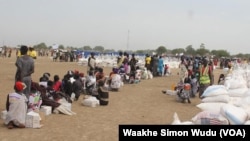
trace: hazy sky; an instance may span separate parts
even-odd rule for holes
[[[86,46],[94,47],[97,46],[102,46],[106,49],[125,50],[134,50],[155,49],[160,46],[164,46],[168,49],[185,48],[190,44],[195,49],[199,48],[201,43],[205,43],[205,48],[211,50],[226,50],[232,54],[243,53],[250,53],[250,0],[0,0],[0,40],[3,45],[12,46],[16,46],[21,44],[34,45],[44,42],[48,46],[55,44],[61,44],[65,46],[81,47]]]

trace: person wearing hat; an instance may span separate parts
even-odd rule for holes
[[[32,81],[31,76],[34,72],[34,67],[35,69],[34,63],[34,59],[27,54],[28,52],[28,47],[24,45],[22,45],[20,49],[21,55],[22,56],[18,57],[15,63],[16,69],[17,67],[15,78],[15,82],[18,81],[23,81],[21,82],[25,83],[26,87],[23,91],[27,98],[29,98],[30,93],[31,89],[31,85]]]
[[[6,106],[7,113],[5,121],[5,123],[9,129],[11,129],[15,127],[21,128],[25,128],[25,120],[27,112],[27,103],[28,101],[25,95],[24,93],[23,95],[23,90],[24,90],[26,86],[23,82],[19,81],[17,81],[14,86],[15,92],[9,93],[7,97]]]

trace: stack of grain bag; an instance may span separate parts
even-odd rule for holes
[[[195,106],[202,110],[194,116],[191,120],[192,124],[205,125],[237,125],[250,124],[250,68],[246,67],[242,68],[238,66],[236,70],[235,68],[231,73],[226,75],[225,81],[224,85],[212,85],[207,88],[201,96],[201,103]],[[173,124],[183,124],[179,118],[179,116],[176,120],[176,116],[175,114]]]
[[[250,118],[250,107],[250,103],[248,99],[250,99],[247,93],[250,93],[248,88],[246,79],[244,77],[244,71],[240,70],[238,70],[227,76],[224,85],[213,85],[208,87],[204,92],[201,97],[201,103],[196,106],[201,109],[203,114],[199,113],[192,119],[194,122],[201,119],[200,115],[205,116],[206,120],[206,122],[202,116],[203,120],[195,123],[204,124],[225,124],[236,125],[243,124],[247,123]],[[196,118],[199,117],[198,119]],[[227,120],[228,122],[225,121]]]

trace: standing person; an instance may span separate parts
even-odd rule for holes
[[[158,72],[157,68],[158,70],[159,59],[158,54],[154,54],[156,55],[153,55],[152,66],[152,70],[153,76],[158,76]]]
[[[163,76],[164,72],[164,61],[162,57],[163,56],[160,56],[158,62],[157,71],[158,69],[158,74],[159,76]]]
[[[165,63],[164,68],[164,76],[169,75],[170,75],[170,73],[169,69],[170,69],[167,63],[166,65]]]
[[[135,77],[136,69],[136,65],[138,62],[139,61],[135,58],[135,54],[132,54],[132,56],[129,62],[131,70],[130,72],[130,76],[133,76],[133,79]]]
[[[123,52],[119,52],[119,56],[117,58],[117,68],[120,69],[118,68],[122,67],[124,59],[124,53]]]
[[[150,55],[148,54],[146,54],[145,61],[145,68],[146,66],[147,70],[152,71],[151,67],[151,63],[152,59]]]
[[[93,73],[96,67],[96,59],[93,52],[92,52],[90,57],[88,59],[88,64],[87,73],[88,75],[90,71],[93,71]]]
[[[188,71],[186,66],[186,62],[184,57],[182,57],[181,60],[181,62],[179,66],[180,69],[179,72],[180,81],[183,82],[184,82],[185,78],[189,77],[188,76]]]
[[[33,59],[37,59],[37,54],[33,47],[29,47],[28,52],[27,54],[33,58]]]
[[[209,63],[209,60],[207,58],[203,58],[202,60],[202,64],[200,68],[199,81],[200,85],[199,86],[199,97],[201,97],[201,96],[206,89],[208,87],[213,84],[213,74],[211,66],[207,63]]]
[[[23,92],[28,99],[30,94],[31,88],[31,84],[32,80],[31,76],[34,72],[34,61],[32,57],[31,57],[27,54],[28,50],[28,47],[24,45],[20,47],[20,50],[21,56],[17,58],[16,62],[15,64],[17,68],[15,77],[15,81],[20,81],[24,83],[25,83],[26,87],[23,91]]]
[[[129,54],[126,52],[124,52],[124,59],[122,63],[123,63],[125,74],[129,74],[129,70],[130,72],[129,67]]]
[[[10,58],[12,53],[12,49],[10,47],[8,54],[9,59]]]
[[[16,58],[20,56],[20,54],[19,56],[20,52],[18,48],[16,48]]]
[[[23,91],[25,88],[26,87],[25,84],[20,81],[17,81],[14,86],[15,92],[8,94],[6,102],[6,107],[7,113],[5,121],[5,123],[9,129],[11,129],[15,127],[24,128],[25,128],[25,122],[27,111],[27,101],[28,101],[25,94],[23,94]]]

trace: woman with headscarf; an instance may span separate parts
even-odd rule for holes
[[[110,84],[109,82],[110,90],[117,91],[118,91],[121,86],[122,80],[121,75],[118,74],[118,69],[117,68],[113,68],[113,71],[110,76],[109,80]]]
[[[24,90],[26,86],[23,82],[19,81],[17,81],[14,86],[15,92],[8,94],[6,104],[7,115],[6,116],[5,123],[9,129],[11,129],[15,127],[21,128],[25,128],[25,123],[27,111],[27,103],[28,101],[25,95],[24,93],[23,95],[23,90]]]

